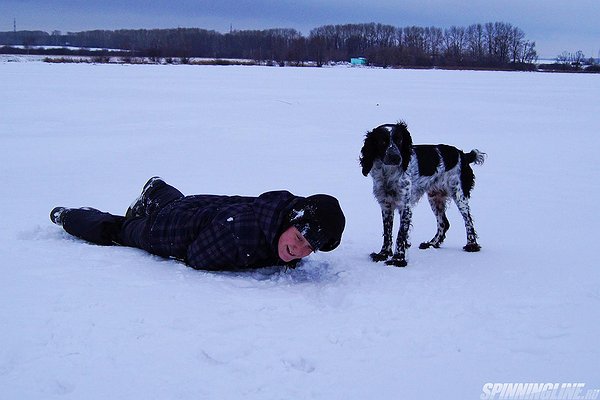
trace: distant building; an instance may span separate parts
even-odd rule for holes
[[[356,58],[351,58],[351,64],[354,65],[367,65],[367,59],[363,57],[358,57]]]

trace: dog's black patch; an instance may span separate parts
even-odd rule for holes
[[[423,176],[432,176],[436,171],[440,161],[439,155],[436,149],[437,146],[433,145],[414,145],[413,148],[416,154],[418,163],[419,174]]]
[[[443,144],[438,144],[438,148],[442,157],[445,167],[445,171],[448,171],[456,166],[458,162],[459,157],[459,153],[455,147]]]

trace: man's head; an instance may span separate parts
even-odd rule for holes
[[[279,255],[282,260],[287,262],[304,257],[315,251],[330,251],[336,248],[340,243],[345,224],[345,218],[338,201],[333,197],[322,193],[298,200],[290,212],[289,217],[290,227],[285,230],[279,239],[278,246]]]

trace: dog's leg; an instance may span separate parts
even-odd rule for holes
[[[401,267],[408,265],[405,258],[406,249],[411,246],[408,240],[408,233],[410,228],[412,215],[412,211],[407,204],[402,211],[401,209],[400,221],[400,225],[397,238],[395,252],[392,258],[386,262],[387,265],[391,265]]]
[[[383,261],[387,260],[392,255],[393,231],[393,227],[394,211],[392,207],[388,205],[381,204],[382,217],[383,225],[383,244],[380,252],[375,254],[375,252],[370,255],[371,259],[376,262]]]
[[[463,191],[459,189],[454,192],[453,198],[463,218],[464,219],[467,237],[467,244],[462,248],[468,252],[476,252],[480,250],[481,246],[477,242],[477,235],[473,223],[471,215],[469,206],[468,199],[462,192]]]
[[[442,190],[428,192],[428,198],[431,208],[435,215],[437,220],[437,231],[434,237],[430,241],[421,243],[419,247],[421,249],[426,249],[430,247],[438,248],[443,242],[445,240],[446,234],[450,226],[450,224],[445,214],[447,202],[447,192]]]

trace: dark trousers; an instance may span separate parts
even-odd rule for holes
[[[64,215],[63,228],[70,234],[89,242],[101,245],[121,245],[140,248],[153,253],[149,237],[150,230],[159,211],[168,204],[185,196],[180,191],[161,180],[146,193],[146,204],[145,215],[127,219],[123,216],[115,215],[92,208],[87,207],[67,210]]]

